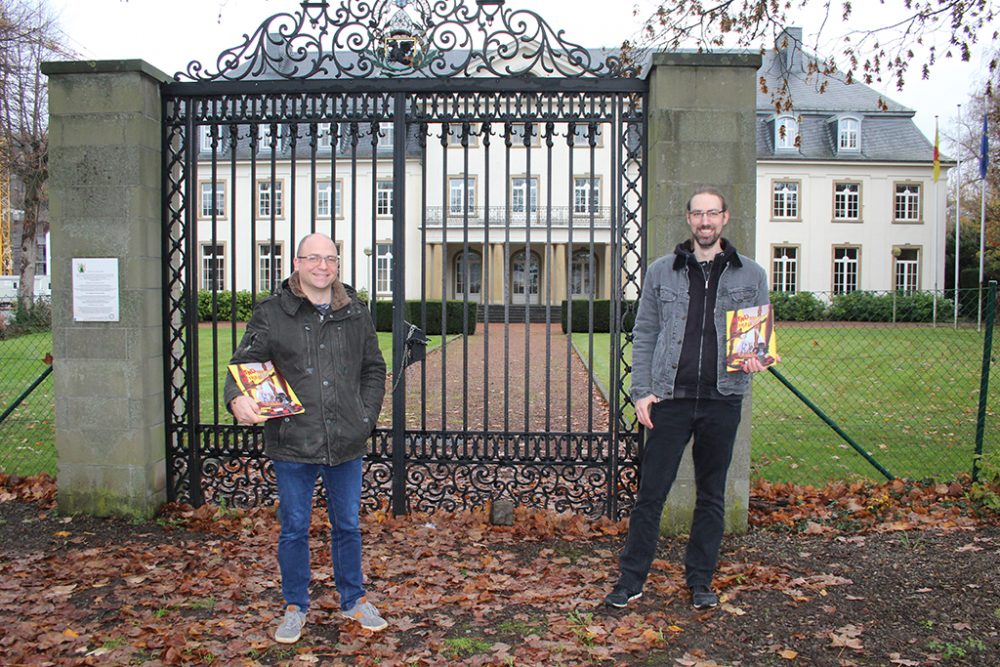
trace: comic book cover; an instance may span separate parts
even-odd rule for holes
[[[773,311],[771,304],[741,309],[726,312],[726,371],[731,372],[740,371],[743,360],[756,356],[766,368],[775,363],[777,350]]]
[[[291,387],[270,361],[257,363],[230,364],[228,368],[242,392],[258,403],[261,415],[267,418],[280,417],[302,413],[305,411]]]

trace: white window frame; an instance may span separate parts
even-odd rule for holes
[[[331,218],[331,205],[333,214],[335,218],[343,218],[343,179],[338,179],[334,182],[333,193],[333,202],[330,201],[331,191],[331,182],[329,179],[323,180],[318,180],[316,186],[316,218]]]
[[[795,117],[788,115],[776,117],[775,124],[775,128],[774,143],[776,151],[799,151],[798,139],[800,132],[800,126],[799,122]]]
[[[476,299],[482,294],[482,267],[483,263],[482,256],[479,252],[470,249],[466,252],[460,251],[455,255],[453,263],[454,269],[454,295],[456,299]],[[466,292],[463,275],[463,265],[467,264],[462,260],[466,254],[471,258],[467,261],[470,289]],[[473,286],[479,289],[472,290]]]
[[[319,123],[317,126],[317,149],[331,150],[333,146],[332,138],[333,134],[332,130],[337,125],[334,123]]]
[[[258,131],[258,153],[269,153],[271,150],[271,144],[270,140],[271,134],[271,123],[260,123]],[[285,149],[289,134],[289,128],[285,125],[281,123],[275,123],[276,135],[276,140],[274,150],[276,155],[282,153]]]
[[[771,189],[771,220],[790,221],[801,220],[801,181],[785,179],[772,180]]]
[[[596,254],[587,249],[577,249],[571,253],[570,292],[572,297],[582,297],[597,296],[596,288],[599,280],[597,259]]]
[[[213,185],[213,181],[199,181],[199,200],[198,207],[200,219],[211,219],[213,215],[212,211],[205,206],[211,204]],[[226,181],[215,181],[215,219],[225,219],[227,216],[227,204]]]
[[[393,244],[391,240],[384,240],[377,243],[375,251],[376,283],[376,295],[392,295],[392,282],[393,260],[392,250]]]
[[[258,283],[257,288],[258,293],[271,291],[270,274],[273,268],[276,275],[275,280],[275,286],[280,285],[283,275],[284,263],[283,242],[258,241],[256,250],[257,274]]]
[[[463,122],[453,122],[449,124],[447,142],[447,146],[450,148],[462,149],[461,136]],[[469,133],[467,138],[469,149],[479,147],[479,128],[476,123],[470,123]],[[439,126],[439,137],[443,130],[443,126]]]
[[[838,152],[860,152],[861,130],[861,121],[855,117],[843,117],[838,120]]]
[[[588,175],[582,175],[580,176],[574,176],[573,197],[573,210],[574,214],[580,214],[599,213],[601,205],[601,181],[600,177]],[[588,181],[590,191],[588,196]]]
[[[38,276],[48,275],[48,268],[47,245],[45,240],[36,240],[35,275]]]
[[[861,222],[861,196],[862,188],[861,183],[852,181],[836,181],[833,185],[833,222]],[[856,212],[854,216],[850,215],[852,204]],[[840,188],[854,188],[854,191],[844,190]]]
[[[541,257],[533,250],[529,252],[523,248],[511,256],[511,294],[521,296],[536,296],[540,294],[541,288]],[[519,260],[524,262],[525,266],[522,270],[522,281],[519,285],[517,278],[518,271],[517,264]],[[533,266],[536,270],[532,271]]]
[[[462,215],[468,211],[471,216],[476,209],[476,177],[459,174],[448,177],[448,214],[453,215]]]
[[[861,247],[856,245],[839,245],[833,247],[832,259],[833,263],[832,274],[832,291],[833,295],[848,294],[858,290],[860,286]],[[837,258],[838,251],[844,251],[844,256]],[[854,257],[848,256],[853,252]]]
[[[574,135],[574,148],[583,149],[590,149],[589,129],[590,123],[586,121],[581,121],[576,123]],[[605,131],[603,123],[596,122],[596,140],[594,148],[602,148]]]
[[[219,272],[215,277],[215,291],[226,291],[226,250],[225,243],[221,242],[212,243],[208,242],[202,242],[199,249],[199,287],[203,290],[213,290],[212,278],[213,274]],[[205,251],[213,247],[216,251],[207,255]]]
[[[799,277],[798,260],[799,246],[789,245],[773,245],[771,255],[771,290],[792,295],[797,294]]]
[[[539,177],[531,176],[529,185],[529,178],[525,176],[511,177],[510,186],[510,208],[512,215],[515,219],[522,220],[526,219],[530,216],[537,218],[538,214]]]
[[[271,186],[273,182],[268,179],[258,180],[256,188],[256,211],[258,220],[270,219],[271,215],[271,207],[274,206],[274,217],[277,219],[284,219],[284,191],[282,179],[276,179],[273,183],[274,187],[272,192]],[[265,209],[265,197],[267,201],[267,205]]]
[[[893,223],[910,224],[918,224],[922,222],[923,187],[921,183],[913,182],[894,183],[893,192]]]
[[[393,214],[393,204],[394,188],[392,179],[379,179],[376,183],[376,210],[375,212],[377,217],[391,217]]]
[[[909,294],[920,290],[920,272],[921,248],[912,246],[902,246],[893,249],[893,284],[895,291],[904,294]],[[903,258],[904,253],[913,253],[914,257]]]

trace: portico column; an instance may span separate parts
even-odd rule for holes
[[[498,243],[492,245],[490,300],[492,304],[504,304],[504,288],[506,267],[504,261],[504,247],[502,243]]]
[[[554,256],[550,272],[553,277],[552,283],[553,289],[551,296],[553,304],[560,304],[562,300],[566,299],[566,244],[554,244]]]
[[[612,288],[611,287],[612,271],[614,266],[612,250],[612,245],[608,244],[604,246],[603,253],[602,288],[599,298],[606,299],[610,298]]]
[[[441,299],[442,258],[443,252],[442,244],[431,244],[428,253],[427,266],[425,291],[427,295],[427,299],[434,300]]]

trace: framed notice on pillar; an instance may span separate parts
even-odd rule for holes
[[[72,258],[72,286],[73,320],[79,322],[116,322],[120,320],[119,309],[120,300],[119,285],[119,258]]]

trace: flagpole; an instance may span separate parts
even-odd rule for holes
[[[957,104],[958,135],[956,143],[957,147],[956,190],[955,199],[956,205],[954,257],[954,328],[957,329],[960,294],[960,264],[959,260],[960,246],[961,195],[961,163],[963,146],[961,139],[962,130],[961,117],[961,104]]]
[[[939,180],[940,170],[939,136],[938,125],[938,116],[935,114],[935,140],[933,158],[934,206],[933,223],[932,231],[933,235],[932,244],[933,289],[932,304],[932,328],[937,326],[937,302],[939,284],[938,280],[939,254],[939,233],[938,228],[940,216],[939,211],[939,205],[940,189],[937,184]]]

